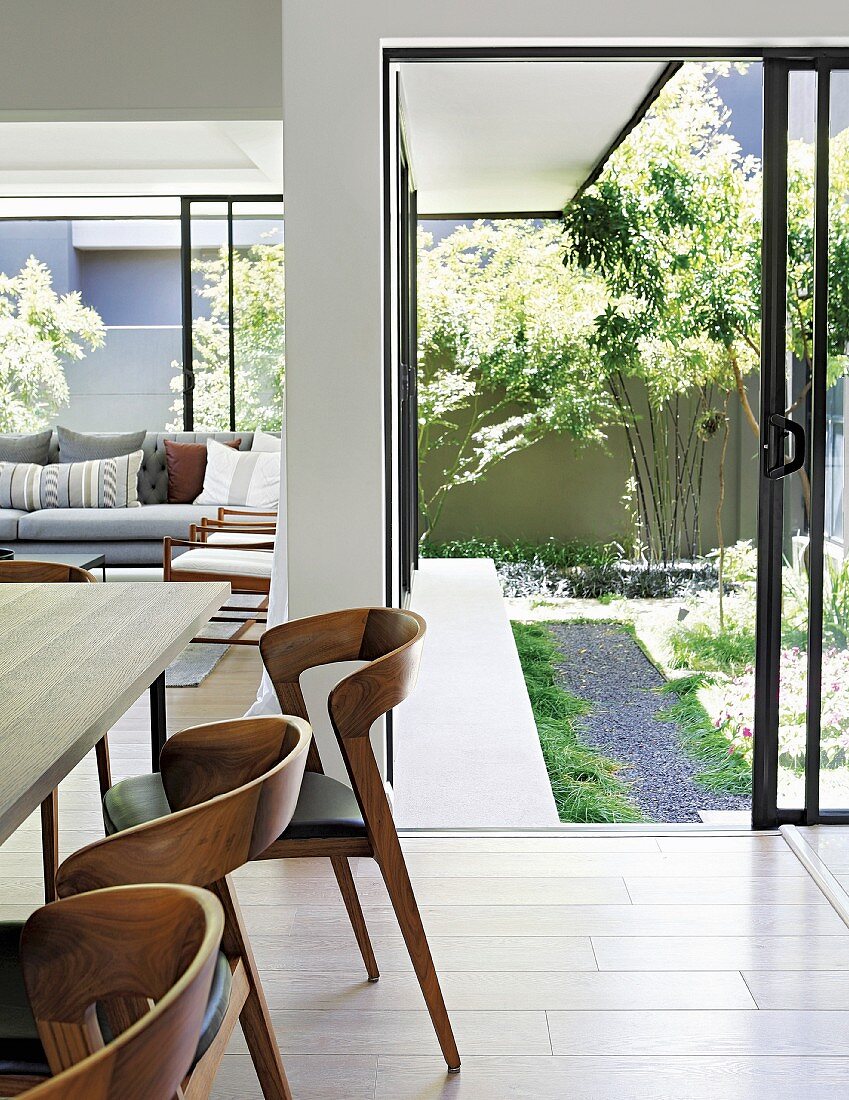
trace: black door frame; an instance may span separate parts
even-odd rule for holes
[[[390,324],[392,224],[389,102],[393,65],[404,63],[495,61],[630,61],[642,59],[672,62],[726,60],[764,62],[764,194],[761,380],[761,455],[765,465],[775,457],[776,444],[765,413],[783,409],[786,274],[787,170],[787,80],[792,69],[814,69],[819,75],[816,172],[815,293],[819,294],[814,319],[815,344],[812,395],[813,425],[811,443],[812,497],[810,559],[817,562],[810,577],[808,752],[806,758],[806,809],[778,811],[777,804],[778,741],[778,678],[780,654],[782,495],[781,485],[761,475],[759,490],[758,545],[759,565],[756,651],[759,671],[755,700],[755,726],[769,735],[756,737],[754,750],[752,816],[753,828],[773,828],[779,824],[808,822],[849,823],[849,814],[819,809],[819,675],[822,645],[822,574],[825,432],[825,328],[827,321],[828,171],[828,137],[829,75],[834,69],[849,67],[849,49],[797,47],[771,48],[743,44],[715,48],[528,46],[476,47],[391,47],[383,49],[384,249],[384,392],[391,392],[392,357]],[[391,568],[393,540],[391,498],[391,457],[394,444],[390,406],[385,415],[387,604],[394,603]],[[818,708],[812,721],[810,707],[814,702]]]
[[[772,736],[755,738],[753,772],[753,827],[769,828],[784,824],[849,823],[849,810],[823,810],[820,805],[821,675],[822,670],[827,366],[828,357],[829,135],[832,72],[849,69],[849,51],[810,51],[807,56],[769,57],[764,60],[764,157],[760,479],[759,500],[755,729],[770,730]],[[804,806],[783,808],[777,805],[778,757],[778,726],[781,634],[784,504],[783,480],[769,477],[765,472],[784,462],[784,434],[771,425],[771,417],[785,413],[786,393],[787,167],[789,116],[789,83],[792,72],[813,71],[816,76],[813,292],[813,347],[808,450],[811,491],[808,554],[807,712]]]
[[[195,379],[193,367],[193,329],[191,263],[192,242],[191,235],[192,215],[191,208],[194,203],[218,203],[226,205],[226,214],[222,214],[227,224],[228,284],[228,347],[229,369],[228,422],[230,431],[237,431],[236,413],[235,333],[233,291],[233,205],[241,203],[279,203],[283,209],[283,195],[187,195],[180,198],[181,271],[183,414],[183,431],[194,432],[194,397]]]
[[[398,173],[398,237],[397,246],[398,268],[398,308],[396,400],[398,432],[398,453],[399,595],[402,606],[408,604],[412,589],[413,574],[418,565],[419,521],[418,480],[417,318],[417,195],[407,143],[400,84],[399,79],[396,100]]]

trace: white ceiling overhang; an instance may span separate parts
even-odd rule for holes
[[[0,196],[90,195],[259,194],[282,193],[282,123],[278,120],[236,121],[68,121],[0,122]]]
[[[667,70],[667,63],[652,61],[534,61],[419,62],[400,65],[408,142],[418,196],[419,216],[454,214],[559,211],[591,173],[658,86]]]

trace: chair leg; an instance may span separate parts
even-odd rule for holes
[[[110,761],[108,743],[105,736],[95,746],[96,757],[101,799],[106,795],[112,785]]]
[[[344,856],[332,856],[330,859],[366,969],[369,982],[377,982],[380,976],[365,920],[362,910],[348,859]]]
[[[380,868],[406,945],[412,961],[449,1072],[458,1072],[460,1068],[460,1057],[414,893],[398,838],[392,823],[389,819],[377,822],[371,838],[375,858]]]
[[[221,949],[229,956],[242,958],[249,985],[248,995],[240,1015],[240,1022],[265,1100],[293,1100],[286,1076],[264,993],[250,943],[245,930],[238,901],[229,878],[225,878],[211,888],[222,903],[225,917],[225,927]]]
[[[41,815],[42,847],[45,901],[49,903],[56,900],[55,878],[59,863],[58,828],[58,790],[54,789],[51,793],[41,804]]]

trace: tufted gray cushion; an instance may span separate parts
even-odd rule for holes
[[[142,445],[144,455],[139,473],[139,500],[141,504],[165,504],[167,500],[167,469],[164,443],[166,439],[182,442],[205,443],[210,437],[223,443],[241,437],[240,451],[250,450],[253,439],[253,432],[240,432],[198,432],[146,433]],[[55,431],[51,440],[48,462],[59,462],[59,446]],[[163,535],[171,532],[164,531]]]

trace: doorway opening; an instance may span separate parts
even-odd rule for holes
[[[456,622],[443,641],[446,665],[493,670],[498,658],[473,632],[474,590],[462,580],[491,559],[501,588],[560,822],[696,822],[733,827],[818,819],[815,788],[829,790],[829,807],[842,805],[845,727],[837,686],[845,650],[840,594],[849,577],[843,554],[843,381],[847,340],[840,305],[849,274],[840,269],[846,191],[840,58],[644,58],[622,53],[613,58],[401,56],[394,69],[408,178],[417,201],[417,406],[405,413],[418,427],[418,578],[428,600],[440,574]],[[623,103],[625,88],[632,98],[620,126],[593,159],[586,142]],[[396,752],[395,791],[405,791],[404,769],[419,766]],[[474,785],[478,757],[470,737],[464,775]],[[436,799],[431,818],[415,825],[444,825]],[[523,800],[514,762],[513,805]]]

